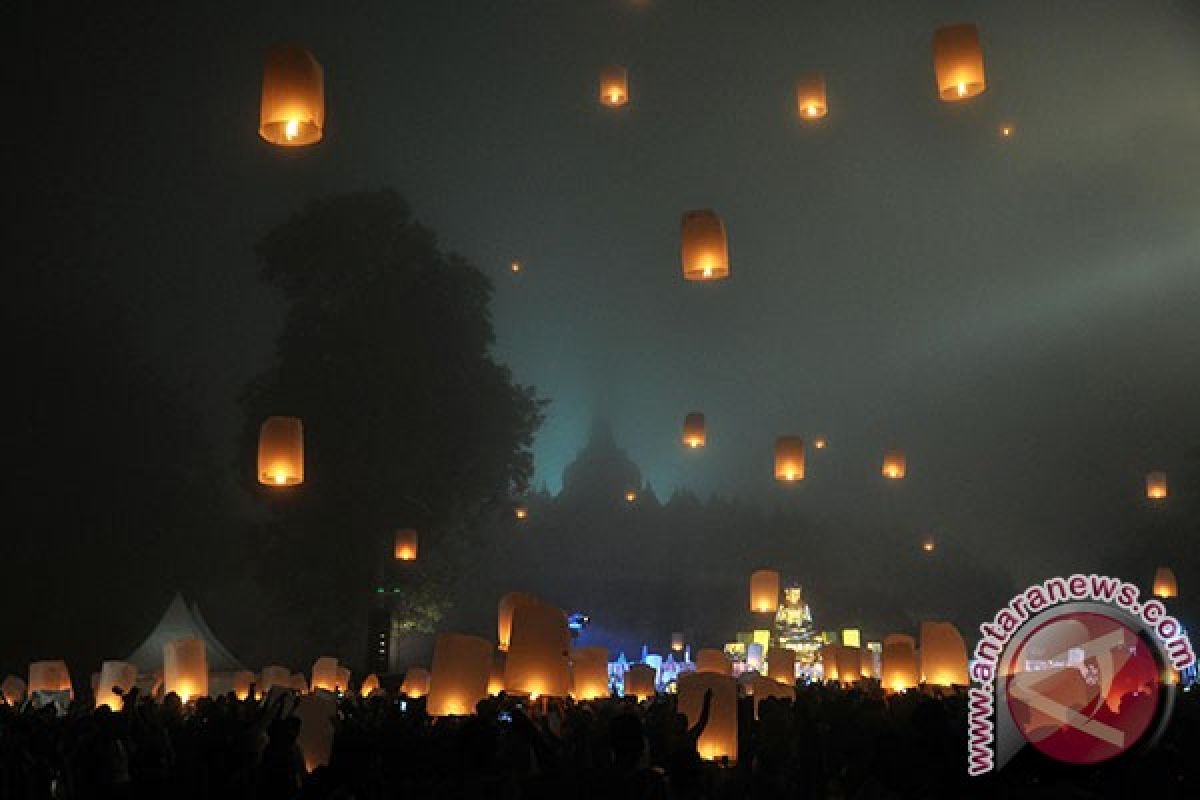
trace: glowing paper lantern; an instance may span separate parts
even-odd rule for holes
[[[415,529],[407,528],[396,531],[394,537],[394,559],[404,561],[411,561],[416,560],[418,551],[418,535]]]
[[[291,689],[301,694],[307,694],[310,689],[309,684],[303,673],[294,673],[290,676],[289,683]]]
[[[610,107],[621,107],[629,102],[628,69],[621,65],[606,65],[601,71],[599,93],[601,103]]]
[[[820,647],[819,653],[819,657],[822,667],[822,675],[825,682],[837,681],[839,679],[838,666],[838,653],[839,645],[833,644],[825,644]]]
[[[319,767],[328,766],[330,759],[335,731],[334,722],[337,715],[337,700],[329,695],[312,695],[300,696],[292,713],[300,720],[300,728],[295,742],[303,755],[306,770],[311,773]]]
[[[687,211],[683,216],[681,235],[681,256],[684,279],[694,281],[712,281],[730,277],[730,262],[725,227],[720,217],[711,209]]]
[[[529,514],[528,508],[524,505],[517,504],[513,509],[515,520],[522,521],[528,518]]]
[[[570,682],[568,655],[570,637],[566,616],[562,611],[548,604],[539,603],[519,605],[514,609],[510,645],[507,652],[505,672],[505,688],[508,693],[527,694],[534,698],[543,696],[565,697],[569,694]]]
[[[656,691],[655,685],[656,679],[656,672],[654,668],[644,664],[635,664],[628,667],[624,675],[624,696],[634,696],[640,701],[655,697]]]
[[[722,675],[731,675],[732,671],[731,663],[722,651],[712,648],[701,648],[695,655],[696,672],[711,673]]]
[[[692,449],[704,448],[706,444],[706,426],[704,413],[698,412],[688,412],[685,417],[683,428],[682,441],[685,446]]]
[[[759,717],[760,704],[769,698],[785,700],[792,703],[795,699],[795,690],[791,682],[782,682],[758,675],[753,675],[751,679],[751,688],[749,693],[754,697],[754,709],[755,719]]]
[[[336,686],[338,691],[345,692],[349,691],[352,674],[352,671],[348,668],[343,666],[339,666],[336,675]]]
[[[824,75],[820,73],[811,73],[802,77],[797,83],[796,92],[798,112],[802,120],[817,120],[827,115],[826,87]]]
[[[1146,491],[1146,498],[1153,500],[1158,500],[1168,498],[1168,486],[1166,473],[1161,471],[1155,471],[1147,474],[1145,479]]]
[[[332,692],[337,691],[338,681],[338,660],[333,657],[320,657],[314,663],[312,669],[311,687],[312,691],[322,690]]]
[[[267,418],[260,429],[258,456],[258,474],[260,483],[271,486],[291,486],[301,484],[304,478],[303,427],[300,419],[294,417],[275,416]]]
[[[881,683],[884,689],[895,692],[900,692],[916,686],[918,682],[918,666],[913,637],[901,634],[889,634],[884,640],[881,659]]]
[[[120,661],[104,661],[102,665],[95,694],[95,704],[97,708],[103,705],[114,711],[121,711],[123,704],[122,698],[114,691],[114,687],[120,689],[122,695],[126,693],[137,683],[138,670],[135,665]]]
[[[25,699],[27,686],[25,681],[14,675],[8,675],[0,685],[0,695],[2,695],[6,703],[11,706],[19,706]]]
[[[164,645],[164,692],[169,693],[174,692],[186,703],[194,698],[207,696],[209,679],[205,643],[203,639],[176,639]]]
[[[1004,124],[999,129],[1000,136],[1003,138],[1011,138],[1015,133],[1015,127],[1011,124]]]
[[[589,700],[608,697],[610,693],[608,678],[608,649],[596,646],[577,648],[571,652],[572,669],[572,696],[578,700]]]
[[[539,601],[537,597],[527,592],[511,592],[502,596],[499,601],[497,618],[498,624],[497,636],[498,642],[498,648],[502,653],[508,650],[510,642],[513,617],[515,610],[518,606],[537,604]]]
[[[32,662],[29,671],[28,691],[31,695],[34,691],[51,691],[55,692],[64,691],[70,692],[73,699],[73,690],[68,669],[64,661],[58,660]]]
[[[936,548],[936,544],[935,540],[931,537],[924,539],[922,544],[922,548],[925,552],[930,553],[934,552]]]
[[[520,273],[522,269],[522,265],[520,261],[515,260],[510,263],[510,271],[515,274]]]
[[[750,579],[750,610],[757,613],[774,613],[779,609],[780,575],[778,571],[769,569],[759,569],[752,573]]]
[[[737,701],[737,687],[733,677],[707,672],[683,673],[678,680],[677,712],[686,715],[689,729],[697,724],[701,713],[706,692],[713,691],[708,721],[696,745],[700,755],[705,760],[735,763],[738,750]]]
[[[826,437],[822,435],[819,435],[813,438],[813,447],[819,450],[826,449],[828,445],[828,442]]]
[[[795,683],[795,651],[784,647],[777,647],[771,650],[768,662],[767,676],[774,681],[790,685]]]
[[[486,640],[479,637],[460,634],[441,634],[436,638],[432,664],[432,673],[428,682],[427,712],[432,716],[463,716],[473,714],[477,703],[487,695],[488,678],[491,665],[492,645]]]
[[[373,693],[381,689],[380,683],[376,674],[371,673],[364,678],[359,689],[359,693],[360,697],[369,697]]]
[[[676,652],[682,652],[685,644],[685,635],[681,632],[673,632],[671,639],[671,649]]]
[[[431,675],[427,669],[415,665],[407,670],[400,688],[401,692],[412,699],[423,697],[430,693]]]
[[[626,491],[624,496],[627,503],[632,503],[637,500],[638,494],[636,490],[631,489]]]
[[[505,658],[503,653],[498,653],[493,659],[488,681],[487,693],[491,696],[496,696],[505,690],[504,671],[505,673]]]
[[[273,144],[285,146],[296,146],[312,144],[320,141],[323,133],[325,111],[322,67],[308,50],[299,45],[274,46],[267,51],[263,75],[259,133],[263,139]]]
[[[861,677],[861,652],[859,647],[842,645],[836,647],[836,659],[838,680],[843,685],[855,684]]]
[[[1168,567],[1162,566],[1156,569],[1153,586],[1153,595],[1162,599],[1170,599],[1178,596],[1178,589],[1176,577],[1172,569]]]
[[[258,691],[261,695],[265,697],[273,686],[291,687],[292,683],[290,669],[276,665],[262,667]]]
[[[967,23],[941,27],[935,31],[933,39],[933,55],[936,80],[939,97],[946,102],[958,102],[981,94],[986,88],[983,53],[976,25]]]
[[[885,452],[881,471],[883,476],[888,479],[895,480],[903,479],[906,475],[906,457],[902,450],[889,450]]]
[[[794,436],[781,436],[776,439],[775,446],[775,480],[782,482],[793,482],[803,480],[805,476],[805,466],[803,438]]]
[[[969,684],[967,655],[965,642],[956,627],[951,622],[922,621],[920,631],[920,653],[921,679],[923,683],[939,686],[965,686]]]
[[[255,682],[255,673],[245,670],[233,672],[232,681],[232,690],[238,700],[246,700],[250,695],[251,687]]]

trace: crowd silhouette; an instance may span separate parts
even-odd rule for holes
[[[702,761],[696,747],[707,718],[707,708],[690,728],[670,694],[645,703],[617,697],[580,703],[501,697],[484,699],[471,717],[430,719],[422,700],[386,693],[340,697],[329,763],[308,771],[298,742],[301,720],[291,713],[293,697],[280,694],[258,701],[226,695],[185,705],[173,693],[158,701],[132,690],[116,712],[80,699],[67,708],[0,705],[0,797],[13,800],[96,798],[247,798],[252,800],[418,798],[777,798],[1200,797],[1200,774],[1195,757],[1200,739],[1200,695],[1182,691],[1167,731],[1152,749],[1092,767],[1057,764],[1027,748],[1000,772],[979,779],[966,776],[966,695],[962,692],[892,694],[833,685],[798,685],[795,702],[763,698],[756,720],[751,697],[739,701],[739,756],[732,765]]]

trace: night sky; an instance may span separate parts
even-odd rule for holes
[[[281,321],[279,300],[257,279],[253,243],[311,198],[337,192],[395,186],[444,243],[493,276],[497,357],[552,402],[535,446],[537,482],[555,492],[595,418],[603,418],[661,497],[679,488],[802,509],[824,537],[934,536],[1022,581],[1097,564],[1097,554],[1122,547],[1149,525],[1142,481],[1151,468],[1169,472],[1174,500],[1200,491],[1192,449],[1200,444],[1200,46],[1200,6],[1187,2],[705,2],[565,2],[106,4],[58,13],[43,8],[17,23],[24,44],[12,66],[29,102],[5,160],[41,191],[73,193],[87,201],[115,266],[111,279],[152,362],[201,409],[222,460],[235,462],[241,386],[267,363]],[[326,69],[327,126],[323,143],[291,151],[269,146],[256,135],[262,54],[267,45],[293,41],[309,47]],[[961,107],[936,100],[929,41],[938,24],[976,21],[985,47],[989,90]],[[684,210],[712,207],[729,229],[733,279],[715,284],[686,284],[679,273],[678,228]],[[804,486],[782,490],[771,478],[771,442],[786,433],[829,436],[830,450],[812,459]],[[831,113],[819,126],[795,118],[794,79],[809,69],[826,72]],[[594,96],[602,64],[627,64],[633,102],[620,111],[601,107]],[[680,423],[690,409],[707,413],[710,444],[698,455],[679,447]],[[886,447],[907,451],[910,479],[890,486],[878,476]],[[1195,563],[1195,552],[1164,553],[1156,560]]]

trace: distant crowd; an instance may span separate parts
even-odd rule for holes
[[[648,702],[617,698],[579,703],[550,701],[532,704],[502,696],[481,701],[472,717],[430,719],[422,700],[379,691],[369,698],[339,697],[330,762],[308,773],[297,739],[302,723],[291,711],[296,698],[278,693],[258,701],[228,695],[184,704],[173,694],[158,702],[132,689],[117,712],[78,699],[67,708],[0,705],[0,799],[167,798],[382,800],[386,798],[642,798],[974,798],[1041,797],[1200,798],[1200,691],[1181,693],[1171,722],[1155,748],[1091,768],[1056,764],[1027,747],[1002,772],[978,779],[966,776],[966,697],[964,693],[886,695],[878,690],[800,684],[795,701],[763,699],[756,720],[751,697],[740,700],[737,763],[723,766],[701,760],[696,747],[706,715],[690,726],[669,694]]]

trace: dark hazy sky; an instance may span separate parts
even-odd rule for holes
[[[1155,467],[1178,473],[1188,448],[1200,443],[1200,4],[1154,0],[1027,0],[1004,2],[583,2],[474,2],[109,4],[60,16],[42,9],[18,23],[27,56],[14,65],[33,101],[21,130],[40,186],[90,199],[133,320],[171,381],[192,391],[225,458],[233,460],[239,387],[267,362],[281,317],[277,301],[258,281],[251,247],[263,232],[313,196],[394,185],[444,241],[494,277],[497,355],[553,402],[536,446],[537,478],[554,489],[595,416],[603,416],[661,496],[677,486],[803,506],[831,532],[900,524],[1003,560],[1031,579],[1082,550],[1117,541],[1140,525],[1142,474]],[[313,148],[283,152],[255,135],[262,50],[280,40],[305,43],[326,68],[326,140]],[[936,101],[929,50],[933,28],[961,20],[980,25],[990,89],[961,108]],[[685,285],[678,264],[678,222],[684,209],[714,207],[729,227],[734,278],[718,285]],[[828,434],[832,448],[810,464],[810,479],[788,497],[771,481],[771,442],[778,433]],[[826,72],[831,112],[821,126],[805,127],[794,118],[793,80],[813,68]],[[629,65],[632,105],[616,112],[595,102],[598,69],[609,61]],[[677,439],[685,411],[707,413],[710,445],[703,454],[683,453]],[[883,448],[905,448],[911,477],[903,486],[884,486],[877,473]],[[527,266],[515,279],[506,268],[515,256]],[[1002,122],[1017,127],[1010,141],[997,136]]]

